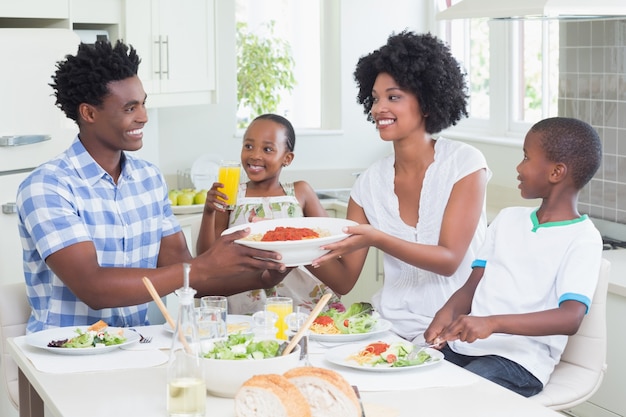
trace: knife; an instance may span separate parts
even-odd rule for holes
[[[353,385],[352,387],[359,401],[359,402],[361,409],[361,417],[366,417],[363,404],[361,400],[360,393],[357,387]]]

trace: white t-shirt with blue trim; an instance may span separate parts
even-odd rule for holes
[[[589,307],[596,287],[602,254],[602,240],[600,234],[586,214],[575,220],[539,224],[536,215],[537,208],[521,207],[503,209],[489,227],[485,242],[478,254],[475,266],[485,266],[484,275],[477,287],[472,304],[471,316],[486,316],[508,314],[519,314],[542,311],[557,308],[563,301],[576,300]],[[486,339],[478,340],[472,343],[451,342],[450,346],[455,352],[471,356],[498,355],[522,365],[545,385],[559,360],[567,342],[567,335],[560,335],[533,337],[503,334],[493,334]]]

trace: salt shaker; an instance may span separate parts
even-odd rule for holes
[[[167,378],[167,412],[170,417],[204,417],[206,412],[206,388],[200,356],[199,334],[194,307],[194,295],[196,291],[189,286],[189,278],[190,264],[184,264],[184,282],[183,287],[175,291],[179,298],[179,311],[174,332],[168,365]]]

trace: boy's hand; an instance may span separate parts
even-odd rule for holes
[[[448,340],[442,336],[448,326],[453,320],[452,311],[446,310],[445,307],[438,311],[428,327],[424,333],[424,340],[428,343],[433,345],[436,341],[442,343]]]
[[[485,339],[493,333],[493,325],[491,317],[478,317],[465,315],[461,315],[449,326],[445,329],[441,335],[441,338],[448,340],[459,340],[465,342],[471,343],[479,339]]]

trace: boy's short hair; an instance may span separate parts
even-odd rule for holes
[[[554,117],[542,120],[535,124],[529,131],[541,134],[541,143],[547,159],[553,162],[560,162],[566,165],[576,188],[581,189],[588,183],[597,171],[601,163],[602,157],[602,148],[601,141],[596,131],[587,123],[578,119],[562,117]]]
[[[120,81],[137,75],[140,59],[136,51],[132,46],[128,46],[119,40],[113,45],[108,41],[97,41],[93,44],[80,43],[76,55],[67,55],[64,60],[57,62],[57,69],[52,78],[53,82],[49,85],[55,90],[56,104],[70,119],[78,122],[78,108],[80,104],[85,103],[97,106],[101,105],[105,96],[109,94],[108,83],[115,81]]]

